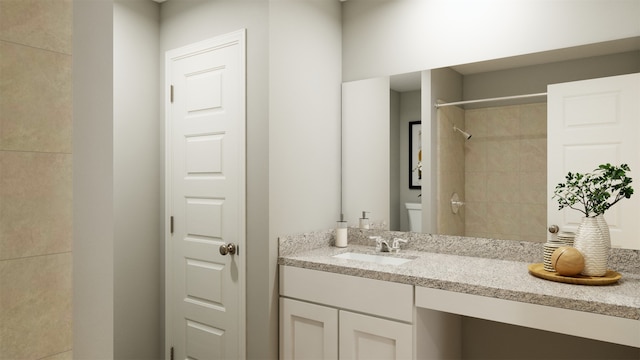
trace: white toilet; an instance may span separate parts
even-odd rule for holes
[[[421,213],[422,209],[422,203],[405,203],[406,208],[408,212],[409,222],[409,231],[414,232],[421,232],[421,221],[422,217]]]

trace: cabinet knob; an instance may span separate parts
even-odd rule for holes
[[[554,224],[554,225],[549,226],[548,231],[553,234],[558,233],[559,229],[559,226]]]

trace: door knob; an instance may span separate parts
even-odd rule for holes
[[[219,251],[222,256],[223,254],[223,256],[228,254],[233,255],[236,253],[237,249],[236,245],[231,243],[227,244],[224,244],[220,246]]]
[[[553,234],[558,233],[559,229],[559,226],[554,224],[554,225],[549,226],[548,231]]]

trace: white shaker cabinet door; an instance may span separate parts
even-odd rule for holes
[[[355,359],[412,359],[413,344],[412,337],[412,325],[384,319],[344,311],[340,311],[340,360]]]
[[[280,359],[338,359],[338,309],[308,303],[280,297]]]

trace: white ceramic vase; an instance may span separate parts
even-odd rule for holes
[[[595,217],[583,217],[581,222],[576,231],[574,247],[582,253],[585,261],[585,265],[582,274],[589,276],[604,276],[607,271],[607,264],[609,255],[610,243],[610,235],[608,226],[603,216],[599,215]]]

